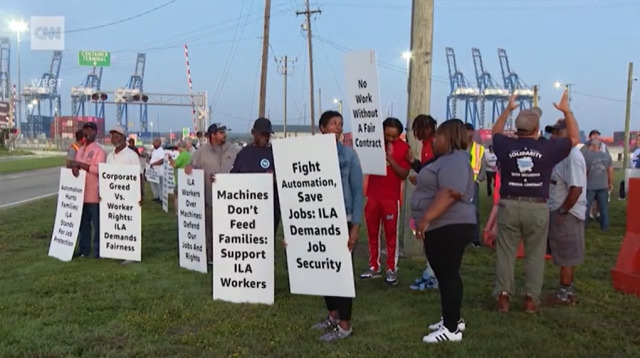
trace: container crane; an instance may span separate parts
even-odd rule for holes
[[[454,51],[451,47],[447,47],[446,52],[451,90],[450,94],[447,97],[447,119],[456,118],[457,106],[457,101],[463,101],[465,104],[465,115],[464,119],[466,123],[470,123],[476,126],[478,121],[478,108],[477,103],[480,96],[480,90],[471,86],[461,71],[458,69]]]
[[[10,70],[10,42],[9,38],[4,38],[0,38],[0,101],[5,102],[9,102],[11,98]]]
[[[71,87],[71,92],[72,112],[74,116],[85,116],[85,103],[90,100],[95,103],[95,109],[94,116],[100,118],[104,118],[104,102],[108,97],[106,93],[100,91],[103,68],[101,67],[93,67],[92,71],[87,76],[80,86],[75,86]]]
[[[117,108],[117,124],[128,129],[134,125],[128,121],[128,103],[140,104],[140,131],[145,134],[148,133],[147,107],[148,96],[143,91],[144,69],[145,71],[146,56],[145,54],[139,53],[136,60],[135,72],[131,76],[126,88],[118,88],[115,92],[115,100]]]
[[[36,134],[40,135],[44,134],[47,138],[51,135],[50,130],[50,124],[52,120],[61,110],[61,99],[60,95],[57,91],[60,69],[62,58],[62,51],[54,51],[50,67],[48,72],[44,73],[40,81],[35,85],[25,85],[22,92],[27,108],[27,119],[26,128],[22,129],[22,132],[29,133],[31,138],[36,138]],[[41,106],[43,101],[48,101],[48,116],[43,116]],[[33,114],[37,109],[37,114]]]
[[[509,99],[509,90],[500,87],[494,80],[489,72],[484,67],[480,50],[476,48],[472,48],[472,53],[476,78],[477,84],[480,92],[479,127],[482,128],[485,126],[485,102],[489,100],[492,104],[492,123],[495,123],[495,121],[504,108]]]
[[[520,110],[527,108],[532,108],[534,96],[534,90],[525,83],[521,79],[517,73],[511,69],[506,50],[499,48],[498,52],[502,74],[504,83],[504,87],[510,91],[510,93],[517,95],[517,100],[520,106]]]

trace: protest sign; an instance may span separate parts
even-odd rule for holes
[[[153,183],[159,183],[160,181],[159,174],[157,170],[152,167],[148,164],[147,163],[145,170],[145,177],[148,182]]]
[[[178,169],[178,201],[179,251],[179,258],[180,267],[199,272],[207,273],[206,240],[205,211],[204,171],[194,169],[191,175],[187,175],[183,169]]]
[[[71,169],[61,168],[60,173],[58,196],[58,201],[53,231],[48,255],[63,261],[69,261],[72,259],[76,243],[78,237],[82,214],[84,198],[84,192],[86,171],[79,171],[78,178],[74,176]]]
[[[287,243],[287,256],[291,293],[327,296],[355,297],[355,291],[351,256],[347,244],[349,238],[335,134],[310,136],[275,140],[272,144],[283,225],[284,236]]]
[[[345,57],[345,70],[348,104],[351,115],[351,122],[353,137],[353,147],[357,152],[361,165],[364,174],[383,175],[387,174],[384,140],[384,132],[382,122],[381,106],[376,57],[375,50],[349,53]]]
[[[274,247],[273,178],[272,174],[217,174],[212,191],[213,247],[213,298],[238,303],[242,302],[253,303],[274,304]]]
[[[165,158],[159,174],[163,176],[162,185],[162,207],[164,211],[168,213],[168,208],[169,202],[168,200],[170,191],[174,189],[169,188],[169,184],[168,177],[173,175],[167,175],[170,171],[171,167],[169,163],[168,159]]]
[[[124,260],[141,261],[142,248],[141,241],[141,208],[139,203],[141,199],[140,182],[140,167],[136,165],[112,164],[100,163],[99,169],[100,213],[100,256],[104,258],[120,259]]]

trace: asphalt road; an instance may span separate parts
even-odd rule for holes
[[[0,175],[0,209],[3,209],[46,197],[56,195],[58,190],[60,167],[51,168]]]

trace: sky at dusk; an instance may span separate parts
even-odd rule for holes
[[[168,2],[164,0],[125,1],[37,0],[0,0],[0,35],[12,40],[12,80],[17,79],[16,36],[7,28],[11,19],[28,19],[32,16],[64,16],[67,33],[61,73],[62,115],[71,115],[70,87],[80,85],[91,68],[78,66],[78,50],[102,50],[111,52],[111,66],[103,71],[102,89],[108,91],[125,86],[134,70],[136,53],[146,53],[145,92],[188,94],[183,44],[188,43],[194,92],[208,91],[214,122],[223,122],[238,132],[246,132],[257,115],[264,0],[177,0],[157,10],[133,19],[91,30],[75,31],[119,21],[143,13]],[[605,135],[624,128],[625,105],[628,62],[636,62],[636,73],[640,74],[640,0],[435,0],[435,13],[431,114],[440,121],[446,118],[446,96],[450,92],[444,47],[451,47],[456,51],[458,66],[473,85],[475,79],[471,48],[476,47],[482,51],[484,65],[498,83],[502,84],[497,48],[506,48],[512,67],[528,85],[539,84],[544,125],[555,122],[559,115],[552,105],[562,93],[552,85],[557,81],[573,84],[572,106],[582,130],[600,129]],[[383,112],[405,120],[407,103],[406,66],[402,53],[410,48],[411,0],[322,0],[311,2],[311,8],[323,11],[312,18],[315,84],[322,91],[321,110],[336,109],[334,97],[347,103],[345,96],[344,55],[348,51],[376,50]],[[309,124],[309,99],[306,33],[300,29],[305,19],[295,13],[305,7],[301,0],[272,0],[267,102],[269,116],[274,123],[281,123],[283,110],[283,77],[279,74],[275,59],[286,55],[297,60],[289,80],[288,124]],[[192,124],[190,107],[150,107],[148,116],[155,129],[175,131]],[[48,70],[52,51],[30,51],[28,35],[22,42],[21,76],[23,85],[30,84]],[[631,129],[640,129],[640,91],[636,90],[633,96]],[[106,107],[107,126],[115,125],[115,105]]]

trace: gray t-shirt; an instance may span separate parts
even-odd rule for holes
[[[440,156],[436,161],[422,168],[417,177],[417,183],[410,201],[412,216],[416,223],[420,221],[428,208],[432,203],[438,192],[442,189],[451,189],[462,194],[462,199],[457,201],[438,218],[430,223],[428,231],[444,226],[454,224],[477,224],[474,204],[472,201],[474,194],[473,172],[470,163],[470,154],[463,150],[456,150],[449,154]]]
[[[575,146],[571,151],[568,157],[563,160],[554,167],[552,173],[548,204],[550,210],[558,210],[564,202],[569,193],[570,187],[581,187],[582,191],[574,206],[568,211],[573,215],[581,220],[585,220],[586,207],[587,203],[586,195],[587,187],[587,177],[585,160],[580,150]]]
[[[588,150],[583,153],[585,160],[587,172],[587,190],[593,190],[608,189],[608,170],[612,164],[612,160],[610,155],[599,151]]]

